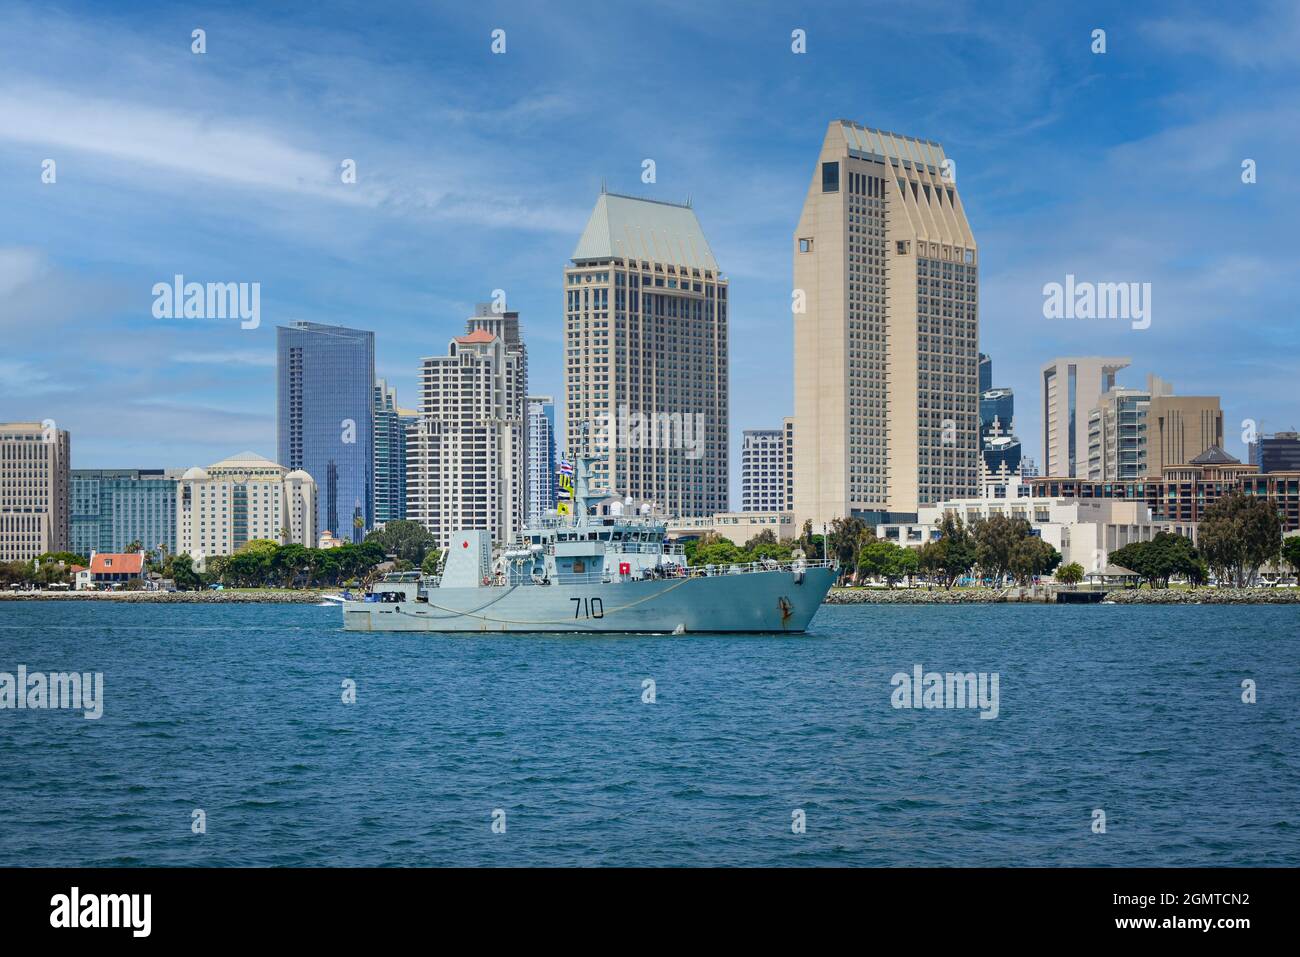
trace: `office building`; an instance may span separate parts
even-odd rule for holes
[[[502,338],[482,327],[450,341],[447,355],[422,359],[420,379],[420,419],[407,433],[407,517],[424,525],[443,549],[457,530],[488,530],[497,544],[508,543],[523,525],[526,482],[524,396],[518,392],[520,351],[510,349]]]
[[[1147,413],[1146,452],[1147,475],[1161,475],[1166,467],[1189,463],[1212,447],[1222,447],[1224,440],[1224,422],[1219,396],[1177,396],[1171,390],[1153,392],[1149,409]],[[1295,468],[1300,468],[1300,462],[1296,462]]]
[[[527,401],[527,510],[526,519],[529,525],[539,521],[547,512],[556,508],[556,427],[554,398],[550,396],[528,396]]]
[[[779,512],[787,510],[785,495],[788,482],[786,453],[787,445],[787,431],[783,429],[744,430],[741,454],[741,512]]]
[[[418,412],[398,407],[395,389],[390,388],[385,379],[378,379],[374,387],[374,482],[374,518],[376,525],[406,518],[406,430],[418,421]]]
[[[594,468],[593,484],[619,496],[654,502],[665,513],[686,516],[711,514],[728,508],[728,282],[721,272],[692,207],[602,192],[566,269],[565,436],[569,452],[598,451],[608,456]]]
[[[93,552],[123,553],[135,543],[146,552],[176,553],[176,472],[159,469],[73,469],[70,473],[70,551],[87,557]]]
[[[268,540],[283,544],[297,543],[312,549],[317,542],[317,487],[311,476],[302,470],[291,470],[252,452],[244,452],[207,467],[193,467],[185,471],[176,484],[177,552],[191,555],[201,569],[207,558],[233,554],[252,540]]]
[[[836,517],[855,515],[874,523],[899,515],[915,515],[919,505],[975,492],[979,456],[978,249],[941,145],[836,119],[827,130],[792,241],[794,269],[795,513],[799,522],[810,518],[818,528]]]
[[[1259,472],[1266,473],[1285,471],[1300,471],[1300,433],[1293,431],[1285,431],[1259,436],[1255,442],[1249,444],[1251,463],[1259,465]]]
[[[1104,393],[1116,387],[1116,373],[1130,364],[1131,360],[1126,358],[1084,357],[1056,358],[1042,367],[1042,432],[1043,472],[1048,475],[1075,477],[1085,477],[1088,469],[1089,429],[1090,413]]]
[[[0,561],[25,561],[50,552],[68,551],[69,542],[70,437],[67,430],[58,429],[51,420],[29,423],[0,423]]]
[[[288,469],[306,471],[316,482],[320,499],[314,536],[328,530],[346,541],[361,541],[374,522],[374,333],[311,322],[297,322],[277,329],[277,425],[279,461]]]

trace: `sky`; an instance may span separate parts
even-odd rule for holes
[[[828,123],[837,118],[943,143],[980,249],[980,349],[993,357],[994,385],[1013,387],[1024,450],[1041,463],[1039,368],[1056,355],[1131,356],[1120,383],[1139,387],[1154,372],[1182,393],[1222,396],[1228,450],[1244,459],[1243,422],[1265,431],[1300,427],[1296,157],[1300,155],[1300,4],[830,3],[313,3],[293,12],[262,4],[0,4],[0,421],[52,420],[72,433],[73,467],[190,467],[248,449],[275,458],[275,326],[302,319],[374,330],[377,370],[413,408],[419,357],[442,354],[476,304],[501,288],[524,326],[533,393],[562,394],[563,272],[600,189],[692,204],[730,285],[732,498],[737,507],[741,430],[776,427],[792,410],[791,238]],[[261,283],[260,326],[246,329],[235,319],[155,318],[153,286],[179,273],[189,281]],[[1151,322],[1044,318],[1044,286],[1070,275],[1081,281],[1151,283]],[[792,52],[793,30],[806,31],[806,53]],[[656,182],[642,183],[643,160],[654,159]],[[205,30],[206,53],[193,53],[193,30]],[[356,182],[343,183],[343,161],[355,161]],[[505,30],[505,52],[492,52],[494,30]],[[1105,53],[1092,52],[1096,29],[1105,30]],[[1243,161],[1254,160],[1255,183],[1243,182]]]

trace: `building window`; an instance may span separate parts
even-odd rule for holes
[[[839,192],[839,162],[826,162],[822,164],[822,188],[823,192]]]
[[[810,238],[799,238],[799,251],[802,253],[807,253],[811,252],[813,245],[813,240]]]

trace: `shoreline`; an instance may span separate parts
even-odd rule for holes
[[[145,592],[0,592],[0,601],[95,601],[128,603],[243,604],[252,603],[321,605],[326,596],[338,592],[316,589],[261,589],[244,591]],[[827,605],[881,604],[934,605],[975,604],[1055,604],[1052,593],[1041,591],[1036,592],[1028,587],[997,590],[986,588],[923,589],[833,588],[824,600]],[[1300,588],[1266,588],[1238,589],[1202,587],[1194,590],[1178,589],[1111,589],[1105,601],[1116,604],[1300,604]]]
[[[874,604],[946,605],[961,604],[1055,604],[1054,593],[1060,589],[1044,590],[1018,586],[1007,589],[976,588],[926,589],[833,588],[824,602],[831,605]],[[1300,588],[1251,588],[1247,589],[1202,587],[1197,589],[1109,589],[1104,603],[1123,604],[1191,604],[1300,604]]]
[[[326,594],[336,593],[316,590],[264,589],[266,590],[232,591],[151,592],[146,591],[92,592],[0,592],[0,601],[96,601],[130,603],[187,603],[225,604],[240,603],[306,604],[319,605]]]

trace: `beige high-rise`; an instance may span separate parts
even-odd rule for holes
[[[978,250],[955,184],[955,171],[939,144],[836,120],[830,123],[793,238],[794,284],[794,510],[797,523],[810,519],[817,525],[854,513],[875,522],[915,513],[920,505],[976,493],[978,471]]]
[[[1097,406],[1103,395],[1116,387],[1116,373],[1129,365],[1132,359],[1103,357],[1068,357],[1055,359],[1042,367],[1042,475],[1056,477],[1086,477],[1089,471],[1090,413]]]
[[[1164,468],[1188,463],[1212,447],[1222,447],[1224,439],[1223,414],[1218,396],[1191,396],[1157,395],[1152,398],[1147,414],[1146,475],[1161,476]]]
[[[50,420],[43,423],[0,423],[0,561],[28,560],[50,552],[67,551],[69,544],[70,438],[68,431],[57,429]]]
[[[704,516],[728,509],[728,282],[720,271],[692,207],[602,192],[565,272],[566,299],[565,436],[568,451],[578,453],[585,448],[608,456],[596,466],[594,484],[622,497],[653,503],[667,513],[680,516]]]

